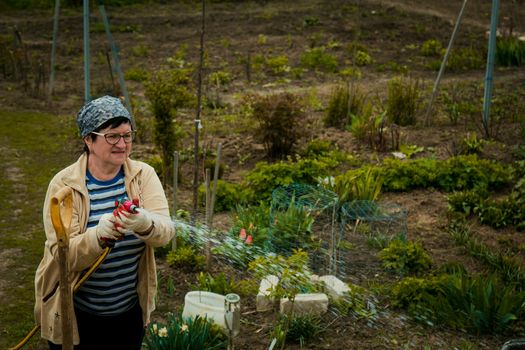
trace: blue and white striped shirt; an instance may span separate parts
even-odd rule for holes
[[[121,314],[134,306],[138,299],[136,288],[138,277],[138,264],[145,246],[143,242],[131,233],[125,235],[124,239],[116,242],[110,253],[101,265],[78,290],[74,297],[75,307],[92,314],[108,316]],[[100,218],[103,214],[112,213],[115,208],[115,201],[126,196],[123,170],[121,170],[114,179],[106,181],[100,181],[96,179],[87,171],[86,182],[90,199],[90,212],[87,226],[92,227],[97,225]]]

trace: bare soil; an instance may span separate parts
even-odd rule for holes
[[[379,67],[389,65],[406,66],[411,76],[420,79],[426,102],[437,72],[427,68],[428,60],[420,55],[419,48],[426,39],[439,39],[446,47],[461,5],[461,1],[397,0],[300,0],[296,1],[250,1],[207,4],[206,41],[207,72],[228,71],[233,79],[231,84],[217,92],[205,81],[204,93],[210,97],[217,96],[231,109],[244,92],[271,93],[287,91],[308,95],[313,92],[325,104],[333,86],[342,80],[334,74],[308,71],[299,78],[283,78],[252,72],[250,77],[243,62],[249,55],[287,55],[291,66],[299,66],[301,53],[308,47],[334,42],[343,44],[332,52],[343,65],[351,65],[347,46],[355,39],[368,48],[375,63],[361,68],[362,74],[359,84],[372,96],[385,97],[387,80],[401,73]],[[107,9],[114,32],[113,36],[119,47],[123,70],[140,69],[155,71],[166,65],[179,49],[187,45],[186,61],[197,67],[199,53],[200,7],[196,2],[177,1],[166,4],[154,4]],[[433,349],[499,349],[506,340],[525,336],[520,327],[505,335],[474,335],[438,327],[426,327],[411,320],[400,311],[390,310],[387,298],[379,297],[381,311],[375,321],[350,316],[342,317],[330,312],[322,318],[327,330],[305,347],[313,349],[422,349],[426,346]],[[0,75],[0,109],[46,112],[74,116],[83,102],[82,62],[82,15],[80,9],[62,9],[57,60],[55,95],[51,100],[46,100],[43,86],[36,87],[34,74],[29,75],[29,89],[24,90],[22,80]],[[386,193],[381,199],[401,205],[408,213],[408,237],[420,241],[432,257],[434,267],[453,261],[463,263],[472,273],[485,271],[485,267],[455,244],[446,232],[447,194],[431,190],[420,190],[407,193]],[[9,35],[15,26],[20,32],[33,73],[41,62],[47,76],[52,28],[52,10],[32,10],[0,13],[0,34]],[[418,126],[401,128],[401,143],[422,146],[425,150],[419,156],[450,157],[455,144],[469,132],[481,130],[477,121],[452,126],[438,107],[431,127]],[[216,134],[205,131],[201,143],[214,150],[218,142],[223,142],[224,179],[237,182],[259,161],[265,160],[262,147],[247,133],[230,131]],[[357,236],[351,239],[356,246],[349,261],[349,281],[366,287],[391,284],[400,278],[382,268],[376,252]],[[269,335],[275,324],[276,313],[256,313],[253,300],[242,300],[242,333],[234,340],[237,349],[267,349],[271,340]],[[392,153],[379,153],[356,141],[349,132],[319,126],[323,113],[310,108],[308,118],[310,122],[309,139],[331,139],[342,149],[368,162],[378,162]],[[490,20],[491,0],[477,0],[468,3],[456,44],[460,47],[485,47]],[[116,77],[111,81],[106,59],[107,43],[104,31],[91,32],[92,68],[92,96],[115,92]],[[162,286],[156,319],[162,320],[166,311],[181,308],[189,284],[195,283],[195,273],[172,269],[158,258],[160,275],[175,279],[176,290],[171,297]],[[513,161],[512,152],[522,141],[516,125],[504,125],[482,156],[506,162]],[[487,243],[497,249],[507,249],[503,244],[516,246],[525,243],[524,237],[513,228],[496,231],[473,222],[473,227]],[[525,8],[517,1],[501,3],[500,29],[525,34]],[[525,68],[496,69],[496,95],[512,91],[512,87],[525,87]],[[127,81],[137,120],[150,117],[141,82]],[[191,161],[184,163],[182,186],[180,190],[180,207],[190,209],[192,201],[191,184]],[[484,69],[445,74],[442,85],[458,81],[483,82]],[[189,154],[193,143],[192,130],[194,111],[188,110],[179,113],[189,136],[181,142]],[[156,153],[149,137],[136,147],[135,158],[144,159]],[[0,252],[0,270],[9,268],[10,255],[20,253],[14,249]],[[227,229],[231,221],[229,213],[215,215],[214,226]],[[210,111],[204,110],[202,119],[205,126],[217,121]],[[217,271],[227,271],[242,278],[243,273],[224,265],[217,265]],[[8,282],[0,282],[0,296],[9,293]],[[94,6],[91,23],[102,22]],[[17,169],[11,169],[8,174],[18,178]],[[306,25],[308,18],[317,20],[314,25]],[[288,345],[288,349],[297,349],[299,345]]]

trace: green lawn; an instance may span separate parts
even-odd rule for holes
[[[0,349],[6,349],[15,345],[33,326],[34,282],[34,273],[43,253],[44,237],[42,219],[42,209],[48,182],[56,172],[75,160],[80,149],[74,118],[44,114],[0,111],[0,288]],[[38,348],[38,333],[26,349]]]

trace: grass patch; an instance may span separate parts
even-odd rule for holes
[[[0,280],[9,282],[9,288],[0,285],[0,293],[2,300],[0,307],[0,349],[12,347],[32,328],[33,322],[34,287],[34,273],[42,256],[45,238],[42,221],[42,210],[48,183],[55,173],[76,159],[75,148],[80,149],[80,143],[70,141],[78,139],[74,118],[34,113],[17,113],[0,111],[0,161],[2,165],[0,172],[0,197],[2,201],[0,208],[0,249],[2,256],[0,267]],[[32,343],[36,344],[39,338],[36,334]]]

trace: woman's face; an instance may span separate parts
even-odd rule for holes
[[[101,167],[112,169],[122,166],[130,154],[132,149],[132,143],[130,138],[128,143],[125,142],[124,137],[118,137],[118,135],[123,136],[132,132],[132,126],[128,123],[124,123],[115,128],[110,127],[103,129],[96,133],[97,135],[93,141],[91,137],[86,137],[85,141],[89,149],[89,156],[94,163]],[[109,144],[114,141],[118,138],[120,139],[114,144]]]

